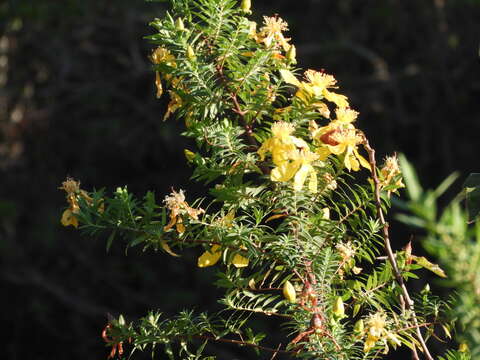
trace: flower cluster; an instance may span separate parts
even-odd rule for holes
[[[288,70],[284,69],[280,71],[283,80],[288,84],[298,87],[295,97],[303,103],[311,106],[316,110],[324,117],[330,119],[330,111],[324,100],[334,104],[337,106],[335,113],[337,117],[325,126],[319,128],[316,122],[311,121],[310,126],[310,131],[313,139],[318,147],[316,151],[320,157],[320,160],[325,160],[329,154],[339,155],[343,155],[344,166],[349,170],[358,171],[361,165],[370,170],[370,165],[366,159],[359,154],[357,147],[364,142],[363,134],[356,129],[353,124],[359,114],[349,107],[348,100],[346,96],[331,91],[332,88],[336,88],[336,79],[331,75],[325,73],[312,70],[307,70],[304,74],[306,81],[300,81]]]
[[[358,171],[361,165],[370,170],[370,164],[358,151],[358,145],[362,144],[364,138],[355,128],[352,123],[356,118],[358,113],[348,108],[338,108],[336,112],[337,118],[325,126],[319,128],[315,121],[311,121],[309,129],[313,141],[314,151],[310,150],[309,146],[304,140],[292,135],[295,129],[292,124],[284,122],[275,122],[271,128],[272,137],[268,138],[257,151],[263,162],[268,151],[272,154],[272,161],[275,166],[271,172],[271,180],[284,182],[294,178],[294,190],[301,191],[305,182],[309,178],[308,188],[313,193],[317,193],[317,175],[312,163],[316,162],[320,165],[331,154],[343,157],[344,166],[349,170]]]

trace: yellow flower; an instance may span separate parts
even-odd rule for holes
[[[386,326],[386,319],[387,315],[385,313],[377,312],[369,317],[366,323],[366,325],[368,329],[368,334],[372,336],[373,337],[379,338],[386,334],[387,333],[385,328]]]
[[[275,165],[279,166],[290,158],[290,152],[295,151],[297,146],[301,148],[307,148],[308,146],[304,141],[291,135],[295,129],[292,124],[284,122],[276,122],[271,126],[272,137],[265,141],[259,149],[258,152],[262,161],[263,161],[267,152],[272,153],[272,160]]]
[[[282,31],[288,31],[288,24],[278,16],[272,17],[268,17],[264,16],[264,26],[260,30],[258,34],[258,41],[263,42],[267,48],[273,44],[275,48],[278,44],[282,47],[284,51],[288,51],[291,46],[287,43],[290,39],[283,37]]]
[[[63,190],[67,193],[66,197],[69,207],[63,213],[61,219],[61,223],[63,226],[67,226],[71,225],[77,228],[79,224],[78,220],[75,214],[79,213],[80,207],[78,201],[81,196],[87,203],[91,205],[93,203],[93,199],[88,195],[86,191],[80,189],[80,183],[68,177],[67,180],[62,182],[62,186],[58,188]],[[103,211],[103,205],[98,209],[99,213]]]
[[[376,314],[370,315],[366,322],[366,333],[367,337],[364,344],[364,352],[368,352],[375,347],[376,343],[380,341],[384,347],[384,354],[388,353],[388,342],[392,344],[394,347],[402,345],[401,343],[396,334],[395,334],[387,329],[388,322],[386,313],[378,312]]]
[[[308,187],[311,192],[317,193],[317,177],[315,169],[311,164],[314,161],[319,159],[318,155],[310,151],[306,142],[299,138],[292,136],[294,129],[294,125],[284,122],[277,122],[272,125],[272,137],[268,139],[263,143],[258,152],[262,161],[263,161],[267,152],[272,153],[272,161],[276,166],[271,172],[270,177],[272,181],[288,181],[294,178],[294,190],[301,191],[305,182],[309,177]]]
[[[358,153],[357,146],[363,142],[363,138],[358,133],[356,129],[352,124],[358,113],[350,109],[341,108],[336,110],[337,119],[332,121],[328,125],[318,128],[315,122],[311,122],[310,127],[311,134],[320,146],[316,150],[320,157],[320,160],[324,160],[329,154],[339,155],[344,154],[344,164],[347,169],[357,171],[360,169],[360,165],[370,170],[370,163]]]
[[[380,171],[380,187],[382,188],[386,186],[393,185],[396,187],[394,189],[387,191],[388,197],[393,192],[397,192],[398,189],[405,187],[402,181],[401,174],[401,170],[398,161],[397,155],[395,153],[393,156],[389,156],[385,158],[384,164]]]
[[[169,50],[163,47],[157,47],[153,52],[150,58],[153,64],[159,64],[163,63],[173,67],[176,66],[175,58],[169,51]],[[161,79],[160,72],[156,71],[155,78],[155,84],[157,88],[156,98],[160,98],[163,93],[163,89]],[[166,76],[167,81],[171,77]]]
[[[340,108],[349,108],[348,100],[346,96],[332,92],[328,89],[336,88],[336,79],[331,75],[313,70],[309,69],[304,74],[306,81],[299,81],[289,70],[282,69],[280,72],[283,79],[286,83],[297,86],[298,90],[295,96],[302,100],[303,102],[308,103],[310,102],[312,97],[319,99],[325,99],[335,104]],[[318,108],[322,115],[328,118],[329,116],[328,107],[326,110],[326,105],[320,102],[316,102],[314,106]]]
[[[170,211],[170,220],[168,224],[164,227],[164,231],[168,231],[175,225],[177,231],[180,235],[185,231],[185,227],[183,224],[183,216],[188,216],[193,219],[197,220],[200,214],[204,213],[204,209],[197,209],[191,208],[185,200],[185,196],[183,190],[181,190],[178,192],[174,191],[169,195],[166,196],[164,202],[166,206]]]
[[[163,47],[157,47],[153,52],[151,56],[151,61],[155,64],[159,64],[164,63],[170,66],[175,66],[175,56],[171,54],[169,50]]]
[[[292,164],[297,168],[294,178],[294,189],[297,191],[301,191],[306,180],[308,176],[309,178],[308,188],[312,193],[316,193],[317,191],[318,184],[316,172],[314,168],[311,164],[313,161],[318,160],[319,156],[311,151],[307,148],[303,148],[303,149],[295,151],[293,157],[292,155],[293,160]]]

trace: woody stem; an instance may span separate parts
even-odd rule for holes
[[[363,145],[368,153],[372,177],[374,184],[374,193],[378,219],[382,227],[382,236],[384,241],[384,245],[387,256],[392,267],[395,278],[400,287],[402,294],[401,298],[402,304],[402,309],[405,305],[408,310],[410,310],[413,316],[413,321],[416,328],[416,332],[417,338],[422,348],[426,358],[429,360],[433,360],[419,327],[418,321],[414,309],[414,303],[410,296],[398,266],[395,256],[391,247],[389,232],[389,224],[386,222],[381,203],[380,190],[380,182],[377,175],[375,151],[370,145],[367,139],[365,137],[364,140]],[[413,354],[414,358],[419,358],[415,350]]]

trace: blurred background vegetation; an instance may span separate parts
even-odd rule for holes
[[[179,136],[183,123],[172,120],[161,122],[166,103],[155,99],[154,78],[147,57],[152,49],[142,37],[151,33],[147,23],[164,12],[164,4],[129,0],[3,0],[0,4],[0,288],[2,296],[1,324],[8,333],[2,339],[4,357],[10,359],[49,359],[54,355],[72,359],[103,358],[108,354],[100,336],[109,314],[123,313],[133,318],[144,315],[150,308],[160,308],[169,315],[185,308],[206,309],[216,298],[211,283],[214,269],[199,270],[195,267],[196,253],[185,253],[181,260],[133,249],[125,256],[122,244],[115,244],[108,255],[105,251],[105,239],[82,238],[73,228],[62,228],[59,221],[66,200],[58,187],[67,175],[81,180],[85,189],[126,185],[139,196],[152,188],[160,199],[173,187],[186,189],[189,199],[202,195],[202,185],[189,182],[190,170],[183,159],[183,149],[192,145]],[[361,113],[358,126],[365,130],[380,156],[396,151],[404,152],[417,169],[424,185],[430,188],[454,170],[460,170],[460,178],[478,170],[480,120],[479,31],[480,1],[476,0],[258,0],[253,2],[256,21],[261,21],[260,15],[280,14],[290,25],[290,35],[297,47],[300,68],[324,69],[337,77],[343,93],[349,96],[353,107]],[[403,247],[414,232],[394,222],[392,231],[396,247]],[[228,348],[217,349],[221,359],[255,358],[254,354]],[[259,324],[265,331],[278,333],[274,324]],[[420,248],[413,236],[414,251]]]

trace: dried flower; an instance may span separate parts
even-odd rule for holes
[[[173,191],[170,195],[165,196],[164,202],[166,206],[170,211],[170,220],[168,224],[164,227],[164,231],[168,231],[175,225],[177,231],[180,235],[185,231],[185,227],[183,224],[184,217],[189,217],[197,221],[199,214],[205,213],[203,209],[197,209],[191,208],[185,200],[185,196],[183,190],[178,191],[180,192]]]

